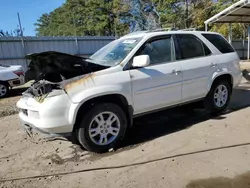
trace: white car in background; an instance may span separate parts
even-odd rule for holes
[[[24,78],[24,72],[22,66],[16,65],[10,65],[12,66],[6,65],[1,65],[0,63],[0,98],[2,98],[8,95],[10,89],[16,86],[19,86],[24,84],[25,83]]]

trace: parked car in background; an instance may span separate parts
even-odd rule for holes
[[[25,83],[24,78],[24,72],[22,66],[16,65],[1,65],[0,63],[0,98],[5,97],[13,87],[19,86],[24,84]]]
[[[88,58],[82,58],[75,56],[52,52],[30,55],[29,59],[33,62],[29,70],[41,73],[39,79],[24,93],[22,98],[18,101],[17,106],[20,110],[19,116],[23,125],[29,130],[34,128],[44,133],[66,135],[70,134],[76,138],[83,147],[94,152],[103,152],[116,147],[123,138],[127,130],[133,123],[133,118],[141,115],[176,106],[201,101],[208,110],[219,113],[225,110],[228,106],[233,88],[237,87],[241,80],[241,72],[239,64],[239,57],[231,45],[220,34],[209,32],[187,31],[146,31],[126,35],[110,43]]]

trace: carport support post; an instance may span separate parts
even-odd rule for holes
[[[75,40],[76,50],[76,54],[79,55],[80,54],[79,51],[78,40],[76,36],[75,35]]]
[[[250,51],[250,26],[248,26],[248,46],[247,51],[248,49],[247,54],[247,60],[249,60],[250,53],[249,49]]]
[[[233,24],[229,23],[229,31],[228,40],[231,45],[232,43],[232,25]]]

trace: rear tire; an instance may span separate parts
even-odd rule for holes
[[[9,85],[5,82],[0,82],[0,98],[6,97],[8,95],[9,91]]]
[[[225,80],[219,80],[215,82],[214,83],[211,88],[204,101],[205,108],[210,111],[217,114],[224,112],[227,108],[229,104],[232,92],[232,88],[229,82]]]
[[[97,104],[92,107],[84,116],[76,131],[77,136],[80,143],[84,148],[88,150],[93,152],[100,153],[105,152],[112,148],[116,149],[120,142],[124,138],[127,128],[127,121],[126,116],[124,112],[118,105],[111,103],[100,103],[102,104]]]

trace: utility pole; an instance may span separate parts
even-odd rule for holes
[[[23,37],[23,31],[21,23],[21,21],[19,13],[17,13],[19,25],[20,30],[21,34],[21,37]]]
[[[21,40],[23,51],[23,58],[24,58],[26,62],[26,68],[28,68],[28,63],[27,59],[25,59],[26,53],[25,42],[24,44],[23,30],[20,17],[19,13],[17,12],[18,21],[21,34]]]

